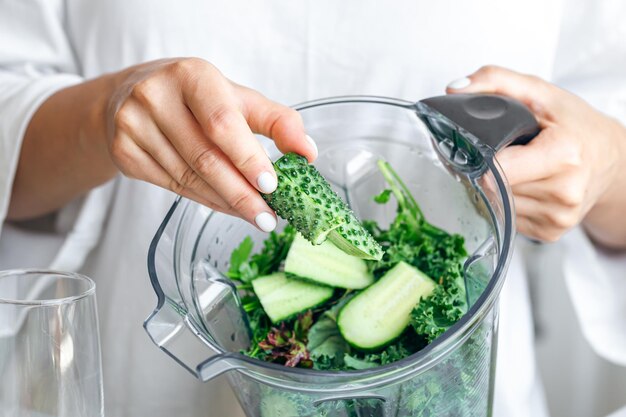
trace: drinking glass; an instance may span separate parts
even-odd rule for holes
[[[95,283],[88,277],[73,273],[38,270],[8,270],[0,273],[0,417],[82,417],[103,416],[102,372],[95,290]]]

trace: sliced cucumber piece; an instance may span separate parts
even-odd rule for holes
[[[328,240],[319,245],[313,245],[298,233],[294,239],[285,261],[284,271],[289,274],[293,274],[299,277],[329,286],[352,289],[358,289],[365,288],[374,282],[373,276],[369,273],[365,260],[349,255],[338,248]]]
[[[410,313],[421,300],[431,295],[436,285],[434,281],[416,268],[404,262],[400,262],[390,270],[374,284],[364,290],[348,302],[340,312],[337,321],[340,332],[347,342],[356,348],[366,350],[374,350],[385,346],[401,335],[410,322]]]
[[[252,287],[260,302],[265,312],[274,324],[292,317],[296,314],[305,311],[326,301],[332,297],[334,291],[332,287],[323,286],[295,279],[288,278],[284,272],[279,272],[269,275],[257,278],[252,281]]]
[[[337,247],[348,254],[354,256],[364,259],[377,260],[381,260],[383,255],[383,250],[370,233],[366,231],[350,209],[345,216],[346,222],[330,232],[327,238]]]
[[[382,248],[363,227],[346,204],[334,191],[313,165],[309,165],[305,157],[292,153],[288,153],[281,157],[273,164],[278,176],[278,185],[276,191],[270,194],[261,194],[268,204],[281,218],[285,219],[291,224],[309,241],[314,244],[321,244],[329,235],[340,249],[352,255],[365,259],[372,259],[381,260],[383,253]]]

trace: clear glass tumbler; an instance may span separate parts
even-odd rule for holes
[[[103,399],[101,361],[95,291],[95,283],[89,278],[78,274],[36,270],[12,270],[0,272],[0,417],[82,417],[103,416]]]

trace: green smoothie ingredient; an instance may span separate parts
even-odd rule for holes
[[[379,160],[378,167],[389,187],[372,198],[379,204],[397,203],[396,217],[387,229],[372,221],[359,222],[316,170],[301,157],[289,153],[275,163],[280,182],[277,191],[264,197],[280,216],[290,223],[281,233],[271,233],[260,252],[252,255],[253,241],[248,237],[233,251],[228,276],[236,282],[252,331],[251,347],[243,354],[262,360],[290,366],[329,370],[367,369],[401,360],[421,350],[455,324],[468,311],[462,265],[467,256],[462,236],[449,233],[427,222],[417,203],[403,182],[387,162]]]
[[[313,165],[308,164],[306,158],[289,152],[273,163],[278,177],[278,187],[272,194],[263,194],[263,197],[270,207],[282,218],[286,220],[312,244],[318,245],[324,242],[327,238],[343,251],[358,258],[380,260],[383,254],[379,245],[361,225],[347,205],[332,189],[328,182],[324,179]]]

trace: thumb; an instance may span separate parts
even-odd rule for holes
[[[552,118],[554,110],[558,108],[558,88],[547,82],[537,77],[524,74],[500,67],[491,65],[482,67],[477,71],[467,77],[453,81],[446,87],[446,93],[450,94],[459,93],[487,93],[503,95],[517,99],[526,105],[535,115],[541,124]]]
[[[318,154],[317,146],[311,137],[306,134],[301,116],[297,111],[268,99],[261,94],[253,90],[239,86],[242,100],[242,111],[252,131],[263,135],[273,140],[280,151],[284,153],[294,152],[306,157],[311,162],[317,158]]]

